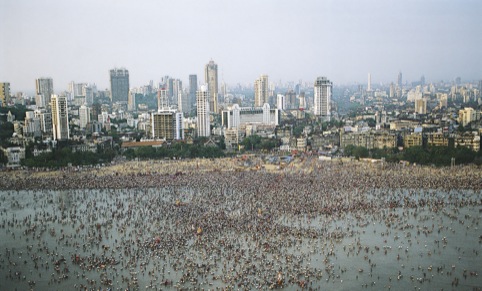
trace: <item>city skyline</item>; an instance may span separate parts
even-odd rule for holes
[[[328,76],[334,84],[367,84],[367,73],[371,74],[372,84],[395,82],[398,72],[403,72],[403,82],[420,80],[423,74],[428,81],[450,81],[460,76],[465,82],[482,79],[482,60],[477,53],[482,49],[482,40],[478,37],[482,32],[482,27],[478,23],[477,12],[481,11],[482,3],[475,1],[408,1],[398,2],[376,1],[306,1],[302,3],[291,1],[264,1],[260,3],[251,1],[173,1],[168,3],[123,1],[15,1],[8,0],[0,2],[0,82],[9,82],[11,91],[35,92],[35,78],[48,77],[53,78],[55,92],[64,90],[71,81],[93,83],[101,90],[109,87],[109,69],[122,66],[129,70],[131,87],[142,86],[152,79],[157,84],[162,76],[169,75],[186,81],[191,73],[202,77],[205,64],[211,60],[217,63],[219,83],[236,84],[253,84],[258,75],[267,74],[273,82],[300,81],[311,83],[320,75]]]

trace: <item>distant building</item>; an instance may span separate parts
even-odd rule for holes
[[[212,60],[205,66],[205,81],[208,87],[207,90],[209,93],[209,107],[212,112],[217,113],[218,107],[218,99],[217,101],[218,93],[218,67],[216,63]]]
[[[36,95],[36,99],[37,107],[46,107],[50,105],[51,96],[54,94],[53,83],[53,82],[52,78],[38,78],[40,79],[36,79]]]
[[[168,90],[165,88],[160,88],[158,91],[157,97],[158,107],[158,111],[168,108],[169,108],[169,101]]]
[[[25,159],[25,148],[21,147],[9,147],[4,149],[0,148],[4,153],[8,160],[7,167],[16,167],[20,166],[20,164],[21,160]]]
[[[135,111],[136,109],[136,93],[132,91],[129,91],[128,102],[128,111]]]
[[[326,121],[330,121],[331,117],[331,110],[330,106],[332,94],[332,83],[325,77],[318,77],[314,85],[314,115],[320,117]]]
[[[277,109],[281,110],[285,110],[286,106],[286,102],[285,95],[279,94],[277,94]]]
[[[413,133],[409,135],[406,135],[403,139],[403,143],[405,148],[408,148],[416,146],[422,146],[423,141],[422,134],[420,133]]]
[[[40,137],[41,135],[40,120],[36,115],[34,111],[27,111],[26,114],[23,128],[23,132],[24,136],[29,137]]]
[[[427,100],[424,98],[419,99],[415,100],[415,112],[418,114],[427,114]]]
[[[10,102],[10,83],[6,82],[0,82],[0,107],[7,107]]]
[[[222,111],[222,126],[226,128],[235,128],[239,129],[243,126],[250,123],[256,123],[266,125],[279,125],[281,115],[280,110],[276,108],[272,109],[270,108],[269,104],[265,103],[262,107],[241,107],[237,104],[235,104]]]
[[[446,134],[442,133],[431,133],[427,134],[427,144],[428,146],[439,147],[447,147],[449,144],[449,138]]]
[[[67,102],[67,98],[63,96],[52,95],[51,102],[52,121],[53,135],[53,140],[67,140],[70,138],[69,127],[68,113]]]
[[[369,132],[355,133],[342,133],[340,136],[340,147],[344,148],[349,145],[358,146],[364,147],[368,149],[372,149],[395,148],[397,145],[397,137],[395,134],[386,132],[379,132],[367,131]]]
[[[181,112],[177,112],[171,109],[164,109],[160,111],[151,114],[151,131],[152,138],[158,139],[173,140],[181,140],[184,138],[183,123],[183,116]]]
[[[203,84],[196,94],[197,112],[197,130],[198,136],[203,137],[208,137],[211,135],[210,126],[210,103],[209,99],[210,94],[207,86]]]
[[[255,98],[254,103],[254,107],[261,107],[266,103],[268,103],[269,93],[269,89],[268,76],[266,75],[262,75],[255,81],[254,88],[254,92],[255,96],[253,97]]]
[[[190,75],[189,76],[189,98],[191,106],[192,108],[196,103],[196,93],[198,89],[197,82],[197,75],[193,74],[192,74]]]
[[[128,102],[129,86],[129,73],[127,69],[123,68],[115,68],[110,70],[110,74],[111,96],[111,102]]]
[[[465,108],[460,110],[459,109],[459,113],[458,120],[459,124],[465,127],[466,126],[470,123],[474,121],[476,121],[476,115],[477,117],[476,111],[475,109],[468,107]]]
[[[465,147],[475,152],[479,152],[480,150],[480,136],[478,132],[474,131],[475,132],[466,132],[462,134],[457,134],[455,137],[454,144],[456,148],[459,147]]]
[[[85,105],[82,105],[79,109],[80,128],[82,129],[86,129],[87,125],[91,122],[91,119],[90,108]]]

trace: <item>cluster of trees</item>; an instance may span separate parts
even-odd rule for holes
[[[477,165],[482,165],[482,151],[476,152],[464,147],[424,147],[418,146],[407,148],[401,152],[397,148],[391,149],[375,149],[369,150],[365,147],[349,145],[345,147],[344,153],[348,156],[352,156],[358,159],[361,158],[373,158],[377,159],[384,158],[388,162],[398,162],[402,160],[422,165],[449,166],[451,163],[453,157],[456,164],[468,164],[473,163]]]
[[[129,161],[136,158],[143,159],[184,158],[215,158],[224,157],[225,155],[223,151],[220,147],[216,146],[208,146],[193,144],[176,143],[169,146],[157,147],[141,147],[133,149],[127,149],[123,154]]]
[[[244,138],[240,144],[244,146],[245,150],[249,151],[254,150],[254,151],[259,150],[263,150],[270,151],[275,148],[280,146],[280,140],[275,139],[271,138],[263,138],[257,135],[251,135],[251,136]]]
[[[116,152],[110,148],[104,149],[98,148],[97,153],[89,152],[81,152],[79,151],[73,152],[70,145],[63,145],[53,149],[51,152],[47,152],[40,154],[37,157],[33,156],[33,151],[30,147],[33,145],[29,145],[26,150],[26,158],[20,163],[24,166],[31,167],[40,167],[57,168],[69,166],[92,165],[107,163],[111,161],[116,156]]]

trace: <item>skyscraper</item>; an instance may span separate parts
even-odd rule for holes
[[[397,84],[399,88],[402,88],[403,87],[402,78],[402,72],[400,71],[398,75],[398,77]]]
[[[215,113],[217,113],[218,107],[217,101],[218,89],[218,70],[217,63],[216,65],[212,59],[205,67],[205,82],[207,83],[208,87],[208,91],[210,95],[209,101],[210,109]]]
[[[371,84],[371,75],[372,74],[368,73],[368,81],[367,88],[367,92],[371,92],[372,91]]]
[[[90,115],[90,108],[85,105],[82,105],[79,109],[80,128],[83,129],[85,129],[86,128],[88,123],[90,123],[91,116]]]
[[[36,95],[42,96],[37,99],[42,101],[43,104],[37,104],[37,106],[42,107],[50,105],[51,95],[54,94],[53,86],[53,82],[52,78],[38,78],[40,79],[36,79]]]
[[[158,90],[157,98],[158,100],[158,111],[162,110],[169,107],[169,102],[168,91],[166,88],[162,88]]]
[[[52,115],[53,137],[54,140],[69,140],[69,126],[68,115],[67,102],[67,98],[63,96],[52,95],[51,100],[51,105],[50,103]]]
[[[326,121],[330,121],[331,114],[331,110],[330,106],[332,93],[332,83],[325,77],[318,77],[314,84],[314,115],[320,117]]]
[[[189,75],[189,97],[191,105],[192,107],[195,103],[196,105],[196,93],[198,89],[197,82],[197,75],[193,74]]]
[[[10,100],[10,83],[6,82],[0,82],[0,107],[5,107],[9,104]]]
[[[255,99],[254,106],[257,107],[261,107],[266,103],[268,103],[269,94],[268,91],[269,91],[268,76],[266,75],[261,75],[260,78],[255,81],[254,89],[255,91]]]
[[[209,100],[210,94],[207,85],[202,85],[196,93],[197,113],[197,130],[198,136],[203,137],[210,137],[210,104]]]
[[[111,97],[111,103],[118,102],[128,102],[129,86],[129,73],[127,69],[123,68],[115,68],[110,71]]]

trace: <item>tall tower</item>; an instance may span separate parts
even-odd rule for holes
[[[42,104],[36,104],[41,107],[47,106],[50,104],[51,96],[54,92],[53,87],[53,82],[52,78],[38,78],[40,79],[36,79],[36,95],[38,95],[42,97],[37,99],[42,100]]]
[[[158,90],[157,100],[158,98],[158,111],[160,111],[169,107],[169,102],[168,91],[166,88],[162,88]]]
[[[212,60],[205,66],[205,82],[207,83],[210,96],[209,100],[210,110],[211,108],[214,113],[217,113],[218,107],[217,101],[218,89],[218,67],[216,63]]]
[[[110,71],[111,97],[111,103],[118,102],[128,102],[129,86],[129,73],[127,69],[123,68],[115,68]]]
[[[90,107],[87,107],[84,103],[79,109],[80,128],[83,129],[85,129],[86,128],[88,123],[90,123],[91,119],[90,112]]]
[[[210,96],[209,91],[207,85],[202,85],[196,93],[197,113],[197,130],[198,136],[203,137],[210,137],[210,115],[209,117],[210,109]]]
[[[10,100],[10,83],[6,82],[0,82],[0,107],[5,107],[9,104]]]
[[[400,71],[398,75],[398,77],[397,84],[399,88],[402,88],[403,87],[402,78],[402,72]]]
[[[69,123],[68,119],[67,98],[63,96],[52,95],[51,100],[51,105],[50,103],[52,115],[53,137],[54,140],[69,140]]]
[[[266,75],[261,75],[260,78],[255,81],[254,89],[255,91],[255,102],[254,106],[257,107],[261,107],[266,103],[268,103],[269,94],[268,91],[269,91],[268,76]]]
[[[196,93],[198,89],[197,82],[197,75],[193,74],[192,74],[190,75],[189,76],[189,97],[191,104],[195,104],[196,102]]]
[[[320,117],[326,121],[330,121],[331,114],[331,110],[330,106],[332,93],[332,83],[325,77],[318,77],[314,84],[314,115]]]
[[[372,74],[368,73],[368,78],[367,91],[370,92],[372,91],[371,84],[371,75]]]

